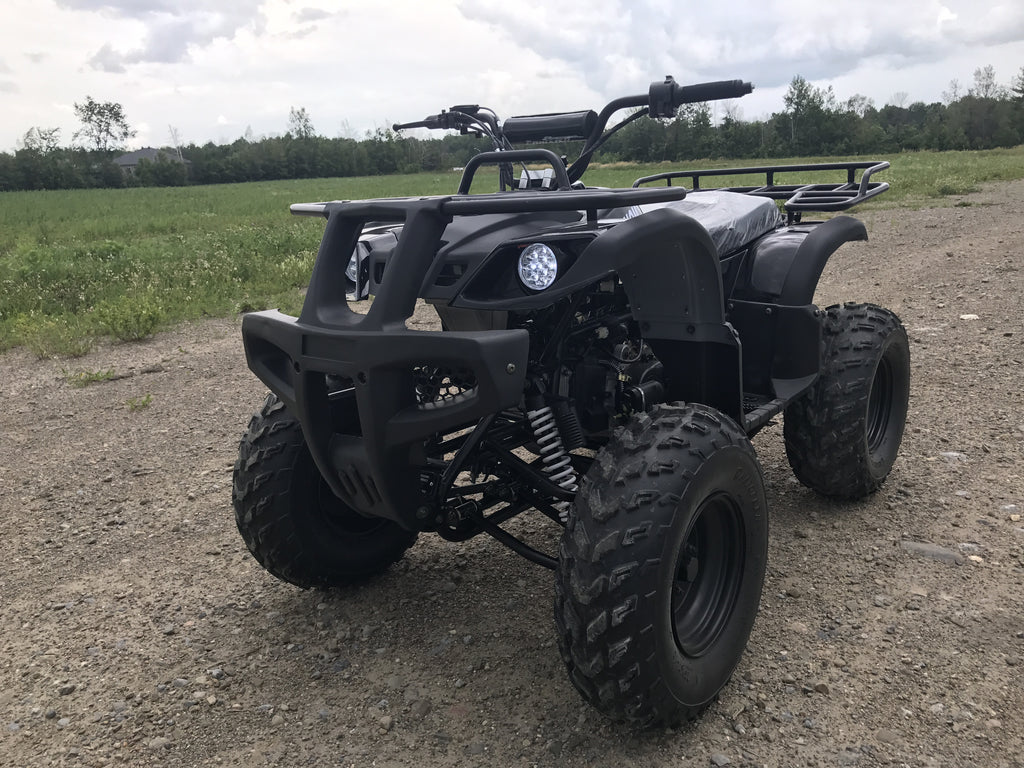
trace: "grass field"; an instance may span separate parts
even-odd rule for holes
[[[193,187],[53,192],[10,192],[0,194],[0,350],[26,344],[39,356],[73,356],[87,352],[97,337],[108,336],[127,341],[146,337],[161,327],[179,321],[276,306],[295,314],[311,270],[323,226],[311,219],[290,217],[287,207],[291,202],[452,193],[459,183],[457,172],[362,178],[323,179]],[[888,158],[893,167],[876,178],[890,182],[892,190],[867,206],[884,208],[950,204],[949,196],[968,193],[985,181],[1024,178],[1024,146],[1012,150],[903,154]],[[672,169],[667,166],[614,166],[592,167],[585,180],[595,186],[629,186],[636,177]],[[690,163],[692,169],[758,164],[749,161]],[[828,161],[836,158],[797,158],[771,161],[776,164]],[[494,189],[493,178],[480,178],[473,191]],[[720,184],[755,182],[724,177]],[[792,183],[802,179],[779,177],[778,183]]]

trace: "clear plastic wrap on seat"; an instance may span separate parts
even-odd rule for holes
[[[785,220],[774,201],[768,198],[739,193],[715,190],[692,192],[682,200],[665,203],[646,204],[629,208],[625,217],[630,218],[661,207],[672,207],[699,221],[708,231],[720,255],[724,256],[742,247],[758,237],[784,224]]]

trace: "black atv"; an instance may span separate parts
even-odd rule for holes
[[[743,96],[752,86],[739,80],[681,87],[668,77],[644,94],[616,99],[601,110],[498,119],[489,109],[464,104],[405,126],[462,130],[491,138],[496,149],[473,157],[454,195],[302,204],[292,212],[326,218],[326,228],[300,317],[269,311],[245,315],[242,330],[249,367],[272,391],[241,441],[232,490],[238,526],[252,554],[273,575],[304,588],[357,583],[388,568],[426,531],[457,543],[484,533],[555,573],[555,622],[559,646],[574,686],[599,710],[615,718],[669,726],[698,716],[715,698],[739,662],[757,612],[767,561],[768,507],[751,436],[783,411],[786,453],[799,481],[826,496],[855,500],[877,490],[891,470],[901,441],[909,397],[909,349],[906,333],[894,313],[866,303],[818,309],[812,302],[822,268],[839,245],[868,237],[863,223],[843,215],[808,223],[803,213],[842,211],[889,188],[870,177],[889,164],[859,162],[665,173],[640,179],[629,189],[589,188],[579,181],[594,153],[615,130],[640,117],[670,118],[682,104]],[[508,531],[507,521],[528,511],[564,528],[557,555],[543,553]],[[513,150],[513,142],[584,141],[572,165],[545,148]],[[419,298],[436,308],[442,331],[410,330],[406,325]],[[475,172],[484,164],[498,165],[501,192],[469,195]],[[775,176],[825,172],[842,181],[781,185]],[[702,188],[717,175],[757,176],[753,186]],[[623,108],[640,108],[607,132],[608,118]],[[375,297],[365,314],[353,312],[348,302]]]

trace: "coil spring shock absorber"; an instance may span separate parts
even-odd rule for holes
[[[543,470],[552,482],[567,491],[574,492],[578,491],[578,479],[577,474],[571,463],[571,458],[564,446],[555,416],[550,406],[545,405],[540,408],[526,412],[542,458]],[[563,524],[568,522],[570,503],[566,501],[558,501],[553,506],[558,510],[559,516]]]

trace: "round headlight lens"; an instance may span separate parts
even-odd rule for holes
[[[549,288],[557,277],[558,264],[554,251],[547,245],[540,243],[536,243],[528,246],[520,253],[518,264],[518,275],[523,284],[528,288],[535,291],[540,291]]]

